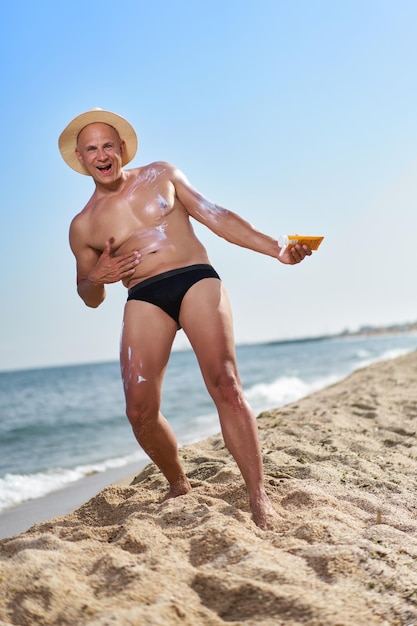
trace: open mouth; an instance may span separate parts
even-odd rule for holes
[[[104,166],[103,166],[96,168],[101,172],[109,172],[111,169],[111,164],[108,165]]]

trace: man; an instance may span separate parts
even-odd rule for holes
[[[187,494],[191,487],[182,467],[174,434],[160,411],[162,383],[175,335],[179,327],[184,330],[197,357],[206,386],[217,408],[225,444],[237,463],[247,487],[253,520],[263,530],[270,525],[275,512],[265,491],[262,459],[255,417],[244,396],[237,368],[230,306],[223,284],[212,267],[205,249],[194,233],[190,216],[230,242],[275,258],[286,264],[296,264],[312,253],[309,247],[297,245],[281,254],[277,240],[258,231],[236,214],[208,201],[191,186],[182,172],[168,163],[160,162],[128,170],[122,168],[134,158],[137,148],[137,139],[134,129],[125,119],[111,112],[95,109],[75,117],[59,137],[59,148],[66,163],[76,171],[94,178],[95,190],[85,207],[72,221],[70,229],[70,245],[76,259],[78,293],[88,307],[98,307],[105,298],[105,285],[121,281],[129,291],[124,313],[120,355],[127,414],[138,443],[166,477],[170,489],[163,500]]]

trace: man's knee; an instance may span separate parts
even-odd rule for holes
[[[156,403],[144,400],[130,400],[126,402],[126,415],[135,433],[139,434],[143,432],[152,425],[153,421],[157,420],[159,412],[159,408]]]
[[[221,401],[233,405],[239,405],[243,399],[243,394],[240,382],[236,373],[228,370],[225,370],[212,380],[212,394]]]

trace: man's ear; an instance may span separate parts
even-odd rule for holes
[[[120,151],[122,157],[125,153],[126,149],[126,144],[124,140],[121,140],[120,145]]]
[[[83,158],[81,154],[76,147],[75,152],[75,153],[79,161],[82,165],[84,165],[83,160]]]

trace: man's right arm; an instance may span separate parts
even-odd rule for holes
[[[70,245],[76,259],[77,271],[77,292],[87,306],[94,308],[98,307],[103,301],[106,295],[105,284],[114,283],[133,275],[140,260],[140,254],[136,250],[118,257],[114,256],[112,250],[114,239],[110,238],[106,241],[103,252],[90,247],[86,244],[82,230],[74,220],[70,229]]]
[[[71,225],[69,236],[70,246],[73,253],[76,259],[76,270],[77,290],[78,294],[87,306],[94,308],[98,307],[103,301],[106,295],[104,284],[94,279],[92,273],[100,257],[100,252],[88,246],[85,242],[77,219],[75,219]]]
[[[96,283],[92,281],[88,276],[87,278],[79,280],[77,279],[77,290],[78,294],[83,300],[86,305],[93,308],[96,308],[104,301],[106,294],[105,288],[103,283]]]

